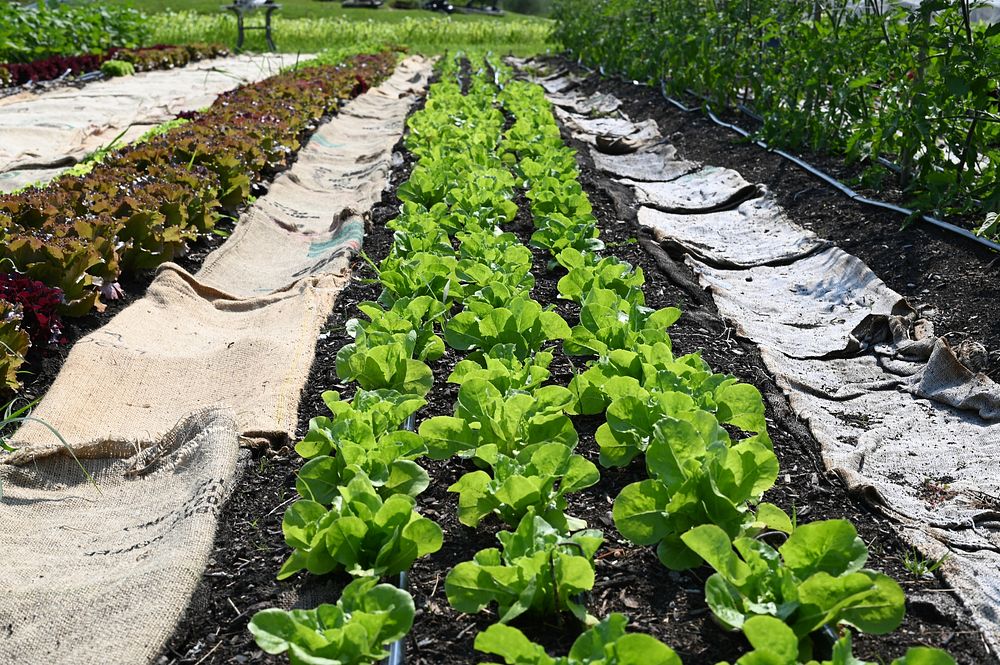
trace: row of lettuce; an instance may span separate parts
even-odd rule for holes
[[[1000,121],[1000,85],[995,74],[1000,66],[1000,24],[976,23],[977,2],[923,1],[913,10],[889,3],[861,3],[845,0],[818,3],[811,0],[766,0],[749,3],[696,0],[557,0],[555,37],[577,57],[590,65],[658,86],[662,81],[675,96],[693,92],[721,108],[747,107],[761,119],[760,134],[773,146],[832,152],[871,165],[873,178],[896,178],[923,212],[970,214],[979,219],[1000,210]],[[893,161],[895,173],[878,165],[883,156]],[[1000,225],[987,223],[981,231],[996,236]]]
[[[301,68],[223,93],[209,109],[174,122],[142,141],[114,150],[85,174],[64,176],[47,185],[0,196],[0,264],[6,272],[0,275],[0,392],[18,388],[18,372],[31,345],[42,348],[61,341],[60,316],[81,316],[104,307],[102,300],[120,297],[119,277],[133,275],[179,256],[198,235],[212,233],[220,219],[233,216],[250,198],[255,184],[286,168],[300,147],[300,142],[320,118],[336,110],[341,101],[352,98],[384,79],[394,68],[395,54],[385,52],[349,58],[344,64]]]
[[[101,52],[72,55],[52,55],[28,62],[0,64],[0,87],[18,86],[33,82],[51,81],[68,75],[73,76],[99,71],[108,76],[129,75],[140,72],[179,67],[206,59],[229,55],[229,49],[219,44],[190,44],[186,45],[158,45],[135,48],[113,47]]]
[[[287,653],[292,663],[373,663],[412,628],[415,606],[407,591],[381,581],[442,547],[442,529],[417,511],[417,496],[433,482],[418,461],[458,459],[475,466],[448,489],[458,495],[458,521],[472,528],[491,515],[512,528],[497,535],[501,547],[484,549],[451,570],[444,583],[448,602],[459,612],[476,613],[495,606],[500,621],[475,637],[475,648],[511,663],[679,664],[680,658],[652,636],[626,632],[627,619],[618,613],[599,619],[588,614],[585,594],[595,586],[595,557],[604,535],[571,514],[572,494],[601,482],[599,468],[575,451],[579,439],[571,415],[607,414],[597,434],[602,467],[623,466],[642,458],[649,478],[624,488],[614,502],[613,519],[620,533],[637,545],[655,545],[662,564],[679,571],[707,563],[717,571],[706,582],[706,599],[718,623],[743,632],[754,649],[736,661],[739,665],[813,663],[816,636],[834,631],[831,665],[853,665],[851,630],[883,634],[899,626],[904,610],[904,593],[892,579],[863,567],[869,552],[849,521],[834,520],[798,525],[776,506],[759,501],[779,475],[758,390],[712,371],[697,354],[674,357],[667,329],[681,314],[676,308],[653,310],[644,305],[642,269],[602,254],[597,223],[579,180],[574,152],[565,146],[541,87],[517,81],[499,60],[473,75],[464,95],[455,60],[443,60],[425,106],[409,119],[406,146],[418,160],[408,181],[399,187],[400,215],[388,225],[395,233],[391,250],[376,267],[382,290],[377,301],[359,305],[364,317],[347,324],[354,341],[337,353],[337,376],[357,385],[350,401],[333,392],[323,394],[332,416],[316,416],[296,450],[306,461],[295,483],[300,498],[287,509],[281,526],[291,553],[278,575],[282,579],[303,570],[318,576],[337,571],[354,577],[339,602],[307,610],[264,609],[249,627],[260,647],[271,654]],[[558,284],[559,296],[580,305],[575,326],[533,298],[532,252],[503,227],[519,214],[515,196],[525,190],[533,219],[532,246],[548,251],[552,267],[566,270]],[[566,657],[553,658],[509,622],[524,616],[544,617],[569,612],[587,626]],[[461,357],[446,380],[459,386],[453,413],[414,421],[434,383],[430,365],[450,348]],[[551,384],[549,367],[559,343],[564,354],[583,358],[584,366],[566,386]],[[943,651],[914,647],[896,665],[954,663]]]

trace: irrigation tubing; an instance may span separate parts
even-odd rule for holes
[[[911,217],[917,214],[913,210],[897,205],[863,196],[829,174],[815,167],[798,157],[780,149],[774,149],[761,139],[753,139],[748,131],[736,125],[722,120],[712,110],[706,102],[704,109],[706,114],[712,122],[751,140],[754,144],[791,162],[803,170],[833,187],[849,198],[860,203]],[[994,251],[1000,252],[1000,244],[994,242],[975,234],[969,230],[927,214],[920,214],[919,219],[978,243]],[[698,112],[698,108],[689,107],[682,102],[672,97],[667,93],[665,83],[661,80],[660,89],[663,98],[685,113]]]
[[[383,661],[384,665],[404,665],[405,661],[405,641],[406,637],[404,636],[390,645],[388,657]],[[397,585],[399,589],[406,591],[408,586],[408,575],[405,570],[399,574]],[[410,414],[404,424],[404,429],[412,432],[416,431],[415,414]]]
[[[721,120],[706,102],[704,109],[706,114],[712,122],[751,140],[754,144],[791,162],[814,177],[821,180],[856,202],[897,213],[909,217],[913,217],[977,243],[995,252],[1000,252],[1000,244],[977,235],[969,230],[927,214],[919,214],[908,208],[861,195],[845,184],[829,174],[815,167],[798,157],[780,149],[774,149],[762,140],[752,138],[751,133],[737,125]],[[660,91],[663,98],[684,113],[695,113],[701,109],[695,107],[690,107],[667,94],[665,82],[661,80]],[[597,69],[602,76],[607,76],[604,66],[600,65]],[[590,72],[594,71],[578,60],[579,65]],[[890,167],[895,166],[890,163],[885,165]]]

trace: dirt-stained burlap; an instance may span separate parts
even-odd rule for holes
[[[299,393],[310,369],[315,339],[348,275],[342,272],[303,279],[281,292],[250,298],[238,298],[203,285],[175,265],[163,265],[145,297],[125,309],[107,325],[78,341],[64,367],[35,414],[56,427],[82,457],[104,457],[106,444],[136,441],[156,442],[182,416],[208,406],[227,408],[234,414],[241,433],[280,441],[294,431]],[[15,464],[60,450],[46,426],[29,422],[13,437],[20,450],[8,459]]]
[[[735,170],[710,166],[705,166],[694,172],[685,174],[667,181],[656,181],[638,182],[625,178],[617,181],[634,188],[637,201],[641,204],[667,213],[704,213],[722,210],[728,210],[753,197],[761,195],[760,188],[748,182]]]
[[[89,153],[109,143],[123,132],[122,142],[136,138],[150,127],[174,118],[180,112],[208,107],[219,94],[248,82],[261,80],[277,73],[281,67],[294,61],[294,56],[269,55],[257,56],[244,55],[203,61],[178,69],[148,72],[93,83],[81,88],[64,88],[29,97],[21,95],[4,103],[0,100],[0,191],[10,191],[39,180],[51,179],[53,168],[70,166]]]
[[[393,77],[375,90],[355,100],[335,120],[319,130],[297,160],[295,168],[277,178],[267,194],[242,221],[230,241],[207,259],[197,278],[204,283],[246,297],[269,292],[302,277],[344,269],[349,254],[360,247],[364,231],[364,221],[360,211],[366,211],[379,200],[391,167],[391,150],[401,135],[414,90],[427,84],[427,63],[421,59],[410,59],[400,64]],[[265,263],[253,259],[262,254],[270,258]]]
[[[431,63],[415,57],[402,64],[388,82],[350,103],[305,146],[298,161],[241,221],[236,232],[195,277],[172,264],[162,266],[145,297],[126,308],[106,326],[80,340],[34,415],[55,427],[94,476],[100,491],[94,489],[49,429],[37,422],[27,423],[11,438],[18,451],[0,458],[0,545],[7,572],[0,580],[0,662],[66,664],[148,663],[158,655],[193,593],[213,544],[218,508],[234,484],[239,439],[286,440],[294,434],[299,398],[313,359],[315,340],[348,276],[347,255],[361,243],[362,217],[386,184],[393,147],[402,134],[404,116],[426,85]],[[262,243],[249,227],[266,228],[271,234]]]
[[[108,452],[109,457],[83,461],[101,491],[89,484],[77,465],[67,455],[50,456],[27,466],[0,465],[4,496],[0,509],[0,533],[5,568],[0,594],[4,631],[0,632],[0,662],[13,664],[70,663],[146,663],[155,659],[200,579],[211,550],[219,508],[232,488],[239,441],[233,420],[220,412],[206,411],[189,416],[162,438],[160,445],[141,456],[125,445]]]
[[[613,114],[621,108],[622,102],[612,94],[596,92],[588,96],[578,95],[570,92],[564,95],[549,95],[549,101],[555,105],[567,110],[594,118]]]
[[[737,333],[759,344],[765,363],[789,399],[793,411],[806,422],[819,443],[825,464],[844,479],[848,487],[894,519],[903,537],[930,559],[946,558],[941,571],[972,614],[996,653],[1000,648],[1000,385],[969,368],[983,347],[971,342],[955,348],[933,334],[933,326],[859,260],[796,225],[767,196],[742,203],[748,184],[734,171],[709,167],[678,178],[674,155],[654,154],[648,147],[626,156],[594,154],[595,165],[610,173],[638,169],[642,177],[618,180],[633,187],[641,207],[637,218],[663,243],[688,255],[686,260]],[[559,113],[571,132],[590,132],[588,143],[595,143],[603,130],[596,122]]]
[[[791,222],[770,195],[744,202],[734,209],[692,216],[687,214],[669,213],[645,206],[640,208],[637,215],[639,224],[648,227],[662,244],[690,254],[715,266],[730,267],[748,267],[786,263],[798,258],[803,258],[830,244]],[[744,242],[740,244],[726,242],[732,236],[741,237]]]
[[[902,536],[929,557],[948,556],[941,570],[971,612],[995,650],[1000,644],[1000,476],[1000,389],[989,377],[971,371],[960,361],[963,349],[951,349],[901,296],[887,287],[863,262],[837,248],[831,247],[798,258],[789,255],[789,263],[733,269],[687,258],[700,280],[712,293],[721,314],[745,337],[759,343],[765,363],[789,398],[793,411],[806,421],[821,447],[824,463],[844,479],[848,487],[897,521]],[[739,244],[747,235],[707,232],[716,221],[694,219],[672,242],[697,247],[702,257],[746,257],[754,253]],[[785,239],[771,238],[762,245],[793,246],[809,236],[804,230],[775,223],[773,231]],[[661,224],[658,232],[671,233]],[[699,228],[706,231],[693,240]]]
[[[699,170],[701,165],[696,162],[678,159],[676,149],[672,144],[659,143],[639,151],[621,155],[609,155],[596,148],[590,150],[595,167],[619,178],[625,178],[635,181],[661,182],[668,181]]]

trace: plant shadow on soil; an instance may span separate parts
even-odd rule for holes
[[[963,609],[937,579],[913,579],[901,562],[907,551],[889,522],[849,496],[839,479],[824,473],[816,443],[795,416],[764,367],[755,347],[741,340],[720,319],[710,299],[692,287],[694,278],[684,265],[659,252],[651,253],[637,225],[630,193],[593,169],[586,151],[580,151],[581,181],[592,202],[609,253],[643,268],[647,276],[646,299],[649,307],[679,306],[685,314],[670,330],[677,354],[699,351],[716,371],[730,373],[762,390],[768,407],[770,431],[782,469],[777,485],[764,497],[806,521],[843,517],[853,521],[871,551],[869,566],[895,577],[908,593],[907,617],[900,629],[887,636],[866,636],[856,639],[857,655],[887,662],[917,643],[946,648],[964,665],[994,662]],[[206,663],[279,663],[285,658],[268,656],[255,647],[246,625],[255,610],[287,604],[320,582],[302,573],[281,583],[274,576],[288,553],[280,529],[283,510],[295,497],[294,480],[301,461],[288,447],[277,450],[256,450],[221,517],[212,562],[186,618],[158,661],[164,665]],[[611,519],[611,503],[621,488],[646,476],[640,460],[622,469],[602,469],[599,485],[569,496],[571,514],[604,531],[605,542],[596,557],[596,584],[585,605],[596,617],[619,611],[630,617],[632,630],[650,633],[674,648],[687,665],[711,665],[725,659],[734,660],[747,648],[741,636],[723,631],[712,619],[702,594],[708,568],[677,574],[661,566],[652,548],[632,546],[619,535]],[[444,579],[451,568],[483,548],[495,546],[499,522],[487,519],[476,530],[462,526],[456,519],[457,498],[445,489],[469,469],[466,462],[421,460],[433,482],[419,498],[419,511],[441,524],[445,534],[442,550],[415,563],[409,577],[418,614],[405,643],[407,662],[419,665],[478,663],[487,658],[472,649],[475,635],[497,620],[493,609],[474,615],[458,614],[447,602]],[[374,274],[364,261],[356,260],[352,278],[318,342],[316,356],[299,411],[299,434],[306,432],[309,417],[327,413],[321,393],[337,389],[345,399],[353,392],[335,376],[336,350],[349,341],[344,324],[358,313],[357,304],[379,296]],[[678,149],[721,141],[714,127],[693,122],[691,118],[670,118],[662,103],[653,104],[640,88],[602,81],[599,86],[622,97],[632,118],[656,117],[662,124],[683,122],[684,135]],[[384,225],[399,209],[394,189],[408,178],[414,159],[397,144],[405,162],[393,171],[389,188],[372,212],[363,251],[376,263],[387,254],[393,235]],[[564,654],[581,629],[569,618],[521,619],[514,624],[553,653]],[[461,356],[450,350],[432,365],[436,383],[417,419],[451,413],[458,389],[444,381]],[[547,255],[534,249],[535,299],[553,305],[573,325],[579,309],[572,303],[556,299],[559,273],[547,270]],[[819,193],[800,202],[799,214],[835,225],[846,205]],[[577,451],[596,463],[599,451],[593,437],[601,418],[579,416],[573,419],[581,440]],[[550,382],[565,385],[581,360],[572,361],[556,347]],[[517,219],[507,228],[526,242],[532,230],[523,193]],[[742,168],[720,147],[718,153],[694,152],[683,155],[711,163]],[[322,582],[327,602],[335,600],[347,577],[334,575]],[[782,196],[781,169],[778,181],[749,168],[743,176],[769,183]],[[772,157],[761,151],[756,160]],[[576,149],[583,147],[565,136]]]

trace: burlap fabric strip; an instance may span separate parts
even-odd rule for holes
[[[383,84],[350,103],[305,146],[297,163],[273,188],[274,197],[285,196],[282,182],[304,187],[305,199],[283,198],[284,217],[262,212],[273,196],[264,196],[241,220],[236,233],[209,259],[203,272],[193,276],[174,265],[163,265],[145,296],[121,312],[108,325],[79,341],[35,415],[53,426],[69,442],[98,485],[95,490],[46,426],[27,423],[11,439],[19,452],[0,458],[0,543],[8,570],[0,582],[0,663],[143,664],[156,658],[194,593],[212,547],[220,507],[236,482],[239,443],[254,439],[287,440],[294,434],[299,397],[313,359],[315,340],[348,276],[348,259],[363,237],[363,217],[386,185],[393,147],[402,134],[407,111],[426,87],[431,63],[411,57]],[[268,243],[250,228],[268,228]],[[339,183],[324,192],[323,183]]]
[[[32,96],[21,95],[0,103],[0,191],[7,192],[35,182],[48,180],[89,153],[108,144],[121,134],[120,141],[127,142],[137,138],[151,127],[176,117],[179,112],[197,110],[211,105],[219,94],[243,84],[261,80],[277,73],[281,67],[294,61],[294,56],[268,55],[244,55],[203,61],[178,69],[148,72],[93,83],[81,88],[63,88]]]

